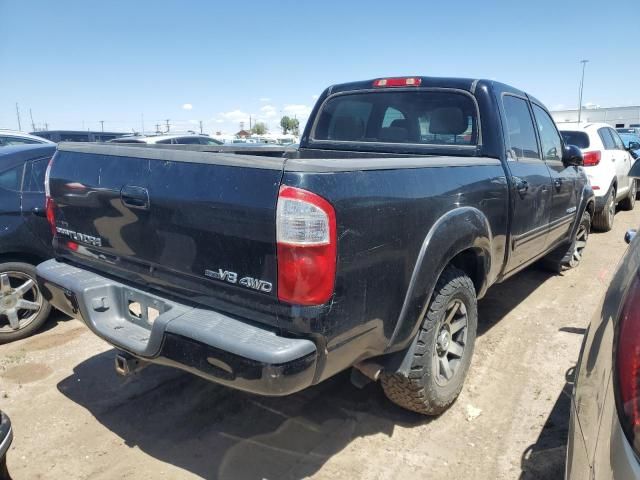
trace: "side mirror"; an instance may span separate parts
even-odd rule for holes
[[[583,155],[581,149],[574,145],[567,145],[564,150],[563,153],[562,161],[565,167],[574,166],[583,166]]]
[[[640,148],[640,143],[632,141],[628,144],[627,150],[639,150]]]
[[[631,229],[626,232],[624,238],[626,243],[629,244],[632,242],[635,237],[637,233],[638,232],[634,229]]]

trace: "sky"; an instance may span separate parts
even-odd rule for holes
[[[23,130],[32,131],[30,111],[36,128],[63,129],[100,129],[102,119],[105,131],[152,131],[169,119],[171,131],[199,130],[200,120],[205,133],[235,133],[242,123],[262,121],[276,134],[282,115],[296,116],[303,126],[318,95],[331,84],[382,77],[410,75],[451,76],[494,79],[515,86],[539,98],[550,109],[577,108],[582,59],[587,59],[583,104],[611,106],[640,104],[640,62],[637,54],[638,0],[619,0],[606,5],[596,1],[513,1],[402,2],[345,0],[257,2],[183,1],[0,0],[0,128],[17,129],[16,102],[20,109]]]

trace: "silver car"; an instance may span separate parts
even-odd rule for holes
[[[572,480],[611,479],[640,479],[640,263],[640,236],[631,231],[627,233],[626,239],[630,244],[592,321],[584,340],[576,370],[576,379],[573,394],[567,454],[566,478]],[[629,176],[640,177],[640,162],[636,162],[630,172]]]

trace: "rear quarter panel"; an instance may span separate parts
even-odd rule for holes
[[[335,354],[333,360],[345,365],[361,358],[383,353],[388,346],[397,324],[421,247],[435,222],[450,210],[466,206],[477,208],[487,217],[491,230],[491,254],[496,260],[491,275],[496,276],[504,261],[508,206],[508,193],[504,170],[499,161],[478,158],[475,166],[472,161],[463,161],[464,166],[453,166],[462,159],[451,158],[448,166],[429,167],[430,160],[423,159],[425,166],[420,168],[402,168],[402,159],[398,159],[398,168],[376,169],[374,159],[371,168],[355,171],[285,172],[283,184],[308,189],[329,200],[336,210],[338,237],[338,256],[335,295],[329,308],[316,319],[308,309],[292,309],[289,316],[280,319],[282,327],[294,330],[319,327],[327,342],[327,351],[337,350],[346,343],[354,340],[362,342],[364,348],[350,349],[346,354]],[[448,259],[436,259],[444,266]],[[333,367],[328,365],[327,374],[332,373]]]

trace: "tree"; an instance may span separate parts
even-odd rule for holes
[[[287,134],[290,129],[290,125],[291,121],[290,117],[284,115],[281,119],[280,124],[283,134]]]
[[[298,136],[299,134],[299,120],[296,118],[292,118],[294,119],[290,119],[290,129],[294,135]]]
[[[263,135],[267,133],[268,129],[267,125],[263,122],[256,122],[253,127],[252,129],[252,133],[258,135]]]
[[[292,118],[287,116],[283,116],[280,123],[284,135],[290,132],[295,135],[299,135],[299,120],[296,118]]]

